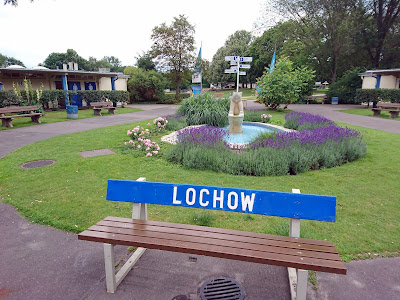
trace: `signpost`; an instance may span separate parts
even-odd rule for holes
[[[243,62],[252,62],[252,57],[229,56],[225,56],[225,61],[230,61],[231,68],[229,69],[225,69],[225,73],[230,74],[237,74],[237,91],[238,93],[239,85],[239,76],[243,76],[247,74],[243,71],[240,71],[240,68],[245,69],[250,69],[252,65],[248,64],[240,64]]]

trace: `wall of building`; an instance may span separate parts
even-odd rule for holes
[[[367,77],[363,77],[362,88],[363,89],[374,89],[376,84],[376,78],[371,76],[365,76]]]
[[[127,91],[127,79],[123,78],[119,78],[119,79],[115,81],[115,89],[118,90]]]
[[[111,78],[109,77],[103,77],[99,79],[99,90],[112,90],[111,85]]]
[[[394,89],[396,88],[396,84],[397,78],[395,76],[389,75],[382,75],[381,77],[380,88],[387,89]]]

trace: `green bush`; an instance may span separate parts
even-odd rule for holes
[[[278,60],[275,67],[271,73],[267,69],[257,83],[260,91],[257,97],[260,102],[272,109],[278,109],[280,104],[288,104],[293,103],[300,99],[309,93],[311,93],[310,82],[313,80],[315,71],[307,69],[306,67],[299,69],[294,69],[293,64],[288,58],[283,58]]]
[[[202,93],[202,94],[189,97],[189,98],[183,101],[181,106],[177,112],[180,113],[186,117],[187,125],[193,125],[206,124],[211,126],[224,127],[228,122],[228,115],[230,103],[229,99],[223,98],[215,98],[212,94],[206,93]]]
[[[19,105],[19,101],[14,92],[15,91],[0,91],[0,107],[4,107],[12,105]]]
[[[362,70],[358,67],[352,69],[345,72],[343,76],[334,83],[330,85],[327,95],[328,99],[327,103],[330,103],[332,97],[339,97],[339,104],[361,104],[356,97],[356,90],[362,86],[362,80],[359,74]]]
[[[377,103],[378,102],[383,102],[400,103],[400,89],[357,89],[355,98],[358,103],[369,102]]]
[[[165,101],[165,96],[164,89],[166,88],[167,82],[166,78],[162,74],[157,72],[153,70],[147,71],[142,69],[138,69],[131,73],[131,77],[128,81],[128,90],[130,94],[131,98],[131,103],[136,102],[158,101],[162,102]]]

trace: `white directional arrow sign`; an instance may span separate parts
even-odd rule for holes
[[[239,66],[240,68],[249,69],[251,68],[251,65],[247,64],[239,64]]]
[[[225,61],[238,61],[238,58],[240,57],[236,56],[225,56]]]
[[[252,62],[252,57],[240,57],[240,62]]]
[[[242,62],[252,62],[252,57],[229,56],[225,56],[225,61],[230,61],[231,68],[229,69],[225,69],[224,73],[233,74],[238,74],[237,79],[237,91],[238,93],[239,85],[239,77],[242,76],[246,75],[246,72],[242,71],[238,71],[240,70],[240,68],[246,69],[250,69],[252,67],[248,64],[239,64]]]

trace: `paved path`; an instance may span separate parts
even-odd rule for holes
[[[288,106],[288,109],[299,112],[304,112],[321,115],[327,117],[327,118],[337,122],[341,122],[364,127],[381,130],[394,133],[400,134],[400,122],[388,119],[385,119],[377,117],[373,117],[350,114],[338,111],[343,110],[357,108],[361,107],[358,105],[332,105],[328,104],[324,105],[318,104],[312,104],[308,105],[300,104],[292,104]],[[253,101],[248,101],[247,109],[256,110],[260,110],[265,109],[265,105],[257,103]],[[364,109],[368,109],[365,106]]]
[[[135,299],[148,300],[171,299],[178,295],[185,295],[192,299],[198,299],[198,290],[201,284],[208,279],[217,276],[226,276],[237,280],[242,284],[246,292],[246,299],[254,300],[263,299],[289,299],[287,276],[285,268],[197,256],[193,257],[188,255],[148,249],[138,263],[121,284],[114,296],[105,292],[102,244],[78,241],[75,235],[31,223],[20,217],[18,213],[12,206],[0,202],[0,299],[124,299]],[[398,279],[400,272],[400,258],[380,258],[375,260],[355,261],[348,264],[348,276],[318,273],[318,292],[308,288],[308,299],[364,299],[400,299],[400,283]],[[172,105],[141,105],[142,112],[65,122],[0,131],[0,158],[19,147],[55,136],[96,128],[138,121],[172,113],[177,108]],[[325,115],[333,120],[392,132],[397,130],[400,124],[395,121],[364,117],[360,119],[352,115],[335,112],[331,105],[291,105],[290,110],[305,111]],[[117,247],[117,257],[123,261],[127,256],[126,247]],[[249,103],[249,108],[260,109],[264,107],[255,103]]]

